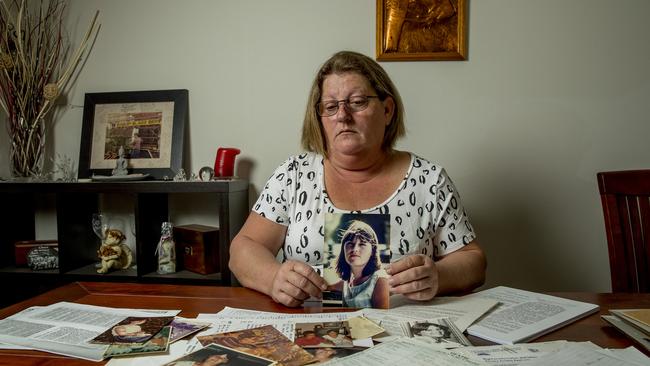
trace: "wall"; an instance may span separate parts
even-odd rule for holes
[[[606,1],[602,0],[503,0],[495,1],[469,1],[469,60],[461,62],[401,62],[383,63],[404,97],[407,113],[408,136],[399,145],[445,166],[457,184],[489,259],[488,285],[502,284],[535,290],[610,291],[609,270],[602,215],[595,176],[598,171],[649,167],[650,158],[650,120],[650,71],[650,24],[645,18],[650,12],[650,2],[643,0]],[[176,1],[166,0],[72,0],[70,8],[70,33],[79,39],[95,9],[100,9],[101,32],[50,136],[54,152],[78,159],[84,92],[185,88],[190,90],[189,160],[193,170],[213,164],[217,146],[236,146],[244,151],[238,159],[253,165],[247,172],[255,196],[273,169],[289,155],[299,151],[299,132],[308,89],[315,71],[326,58],[339,49],[351,49],[375,56],[375,4],[373,0]],[[1,133],[0,175],[8,175],[6,136]]]

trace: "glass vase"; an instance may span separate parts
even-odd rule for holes
[[[43,164],[43,157],[45,145],[45,128],[43,118],[36,121],[28,121],[23,117],[19,115],[11,115],[12,123],[15,128],[10,128],[10,157],[9,161],[11,174],[14,178],[33,178],[38,177],[42,174]]]

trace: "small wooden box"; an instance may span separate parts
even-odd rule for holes
[[[14,244],[15,250],[15,265],[18,267],[27,267],[28,264],[27,260],[27,256],[30,251],[40,246],[51,247],[54,249],[58,250],[58,242],[55,240],[28,240],[26,241],[19,241]]]
[[[192,224],[174,227],[174,239],[176,243],[177,259],[182,259],[183,266],[186,270],[206,275],[219,271],[219,251],[218,228],[209,226]]]

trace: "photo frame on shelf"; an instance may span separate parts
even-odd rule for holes
[[[432,60],[466,60],[467,54],[467,0],[377,0],[376,13],[376,59],[380,61],[409,61]]]
[[[95,175],[109,176],[115,167],[121,146],[128,161],[128,173],[147,174],[155,179],[172,178],[183,166],[183,147],[185,128],[188,117],[188,90],[182,89],[169,90],[86,93],[85,97],[79,163],[78,178],[89,178]]]

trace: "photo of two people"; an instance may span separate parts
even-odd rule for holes
[[[358,308],[388,308],[390,295],[387,274],[384,268],[391,260],[390,241],[390,214],[345,214],[327,213],[325,217],[324,229],[325,233],[323,275],[328,284],[328,290],[323,292],[323,306],[332,306]]]

